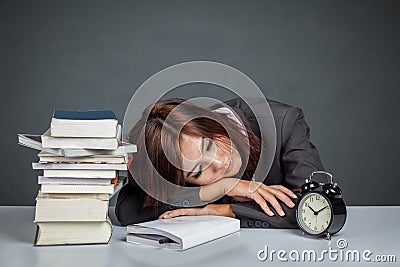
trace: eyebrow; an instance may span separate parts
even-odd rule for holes
[[[187,178],[192,175],[195,169],[199,164],[198,162],[187,174],[186,176]],[[204,146],[204,137],[202,137],[201,142],[201,152],[203,152]]]

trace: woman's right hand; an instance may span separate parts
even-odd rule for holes
[[[251,181],[243,180],[235,178],[224,178],[220,180],[224,185],[224,193],[229,196],[241,198],[241,199],[246,198],[253,200],[264,210],[267,215],[272,216],[274,215],[267,203],[270,203],[280,216],[284,216],[285,214],[281,206],[277,200],[280,200],[286,205],[292,209],[295,205],[290,198],[297,198],[297,196],[289,189],[281,185],[266,185],[260,182]]]

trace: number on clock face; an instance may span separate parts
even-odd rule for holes
[[[311,234],[319,234],[325,231],[328,227],[331,221],[331,209],[330,205],[327,200],[323,195],[315,193],[308,193],[300,202],[298,208],[298,220],[303,229],[307,232]]]

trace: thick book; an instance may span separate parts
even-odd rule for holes
[[[42,147],[47,148],[51,148],[74,149],[95,149],[114,150],[118,148],[118,140],[116,137],[112,138],[85,137],[53,137],[50,132],[50,128],[44,133],[42,134],[41,139],[42,143]]]
[[[240,230],[240,220],[230,217],[205,215],[207,216],[181,216],[168,219],[162,219],[141,223],[129,225],[127,228],[127,234],[126,241],[132,243],[151,245],[159,247],[163,247],[178,250],[185,250],[234,233]]]
[[[100,164],[92,163],[39,163],[34,162],[31,167],[35,170],[39,169],[54,170],[127,170],[127,165],[125,164],[106,164],[98,163]]]
[[[107,219],[108,209],[108,200],[104,201],[104,200],[84,198],[59,198],[61,199],[53,198],[43,198],[39,197],[36,199],[35,218],[35,222],[56,221],[104,221]]]
[[[117,126],[118,122],[113,110],[91,110],[77,111],[55,110],[51,122],[51,136],[56,137],[88,137],[111,138],[117,137]]]
[[[107,220],[107,221],[74,222],[37,222],[37,230],[34,244],[37,246],[59,245],[88,244],[107,244],[111,238],[112,232],[112,226],[111,222]]]
[[[23,146],[42,151],[55,155],[63,157],[77,157],[90,156],[103,155],[121,157],[127,157],[127,154],[133,153],[137,151],[136,145],[125,142],[120,142],[118,148],[114,150],[92,149],[82,149],[84,148],[75,149],[48,148],[43,147],[41,141],[41,135],[23,134],[18,134],[18,143]]]
[[[82,199],[92,199],[105,200],[109,200],[109,194],[97,193],[44,193],[39,190],[38,193],[37,198],[56,199],[73,199],[77,198]]]
[[[96,193],[113,194],[114,192],[114,188],[115,186],[113,184],[109,185],[96,185],[74,184],[75,185],[68,184],[42,184],[41,187],[41,192],[44,193]]]

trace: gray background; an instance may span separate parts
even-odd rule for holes
[[[400,187],[399,162],[398,152],[399,146],[397,108],[400,80],[400,30],[399,1],[141,1],[2,1],[0,3],[0,58],[1,118],[2,136],[0,205],[33,205],[39,187],[36,183],[38,172],[31,171],[31,162],[36,160],[37,152],[17,145],[17,133],[41,133],[48,129],[53,109],[113,109],[121,121],[130,98],[141,83],[158,71],[173,64],[195,60],[211,60],[231,65],[249,75],[258,85],[267,97],[301,107],[311,128],[312,140],[319,149],[325,168],[332,172],[343,189],[346,202],[352,205],[399,205],[398,191]],[[200,95],[216,90],[193,84],[184,94]]]

